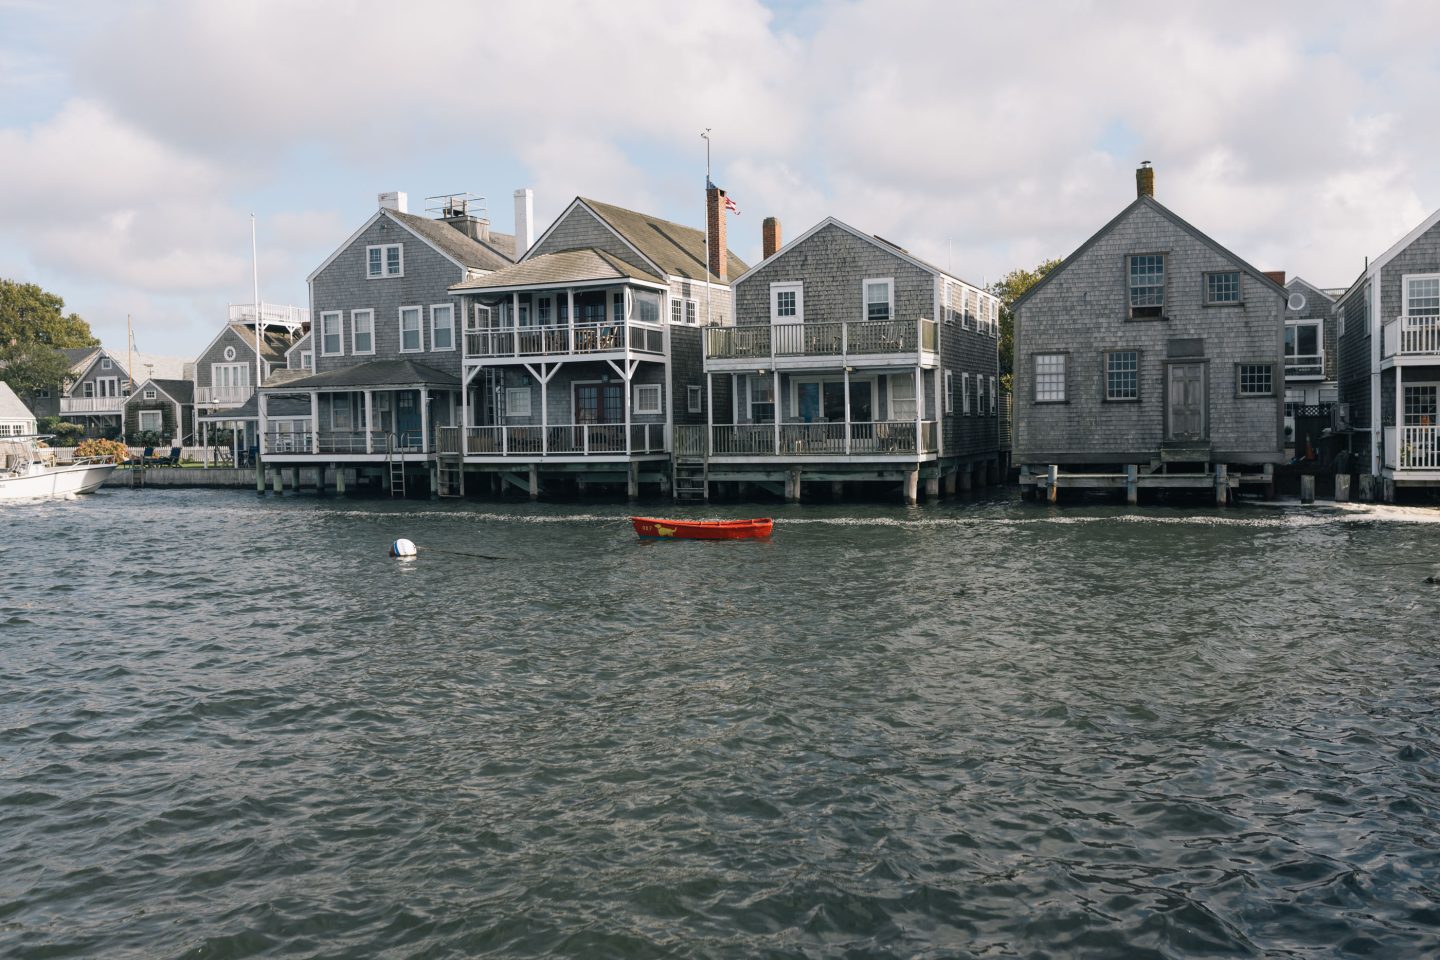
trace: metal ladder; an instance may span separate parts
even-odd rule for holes
[[[396,435],[392,433],[386,436],[386,460],[388,467],[390,483],[390,496],[395,497],[406,498],[406,486],[405,465],[402,454],[398,459],[396,448],[398,441]]]

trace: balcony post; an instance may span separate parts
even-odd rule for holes
[[[574,288],[567,288],[566,292],[567,302],[567,325],[569,344],[569,353],[575,353],[575,315],[574,292]]]
[[[422,386],[419,390],[419,395],[421,426],[420,453],[426,453],[430,452],[429,436],[430,432],[429,415],[429,390]]]
[[[538,378],[541,394],[542,436],[541,453],[543,458],[548,452],[548,386],[549,378],[545,376],[545,368],[542,363],[540,370],[542,376]]]
[[[318,391],[311,391],[310,395],[311,403],[311,454],[319,454],[319,441]]]
[[[849,376],[851,368],[847,365],[842,367],[844,386],[844,412],[845,432],[844,449],[847,456],[851,453],[851,436],[853,431],[851,421],[850,384]],[[842,321],[842,331],[846,325]]]
[[[915,426],[916,448],[917,458],[923,451],[922,424],[925,412],[924,403],[924,389],[922,368],[917,364],[914,375],[915,385],[915,410],[916,422]]]
[[[518,292],[512,292],[511,314],[512,344],[512,355],[519,356],[519,311]]]
[[[373,454],[373,434],[374,430],[373,409],[373,391],[367,388],[364,392],[365,412],[365,454]]]
[[[623,400],[625,440],[625,452],[627,457],[632,456],[631,415],[631,409],[632,379],[633,371],[630,361],[627,359],[623,361],[626,373],[622,380],[622,385],[624,392]]]
[[[848,358],[848,329],[850,325],[849,321],[840,320],[841,330],[841,354],[842,358]]]
[[[1407,440],[1403,400],[1403,366],[1397,364],[1395,368],[1395,393],[1396,458],[1395,462],[1397,469],[1402,466],[1399,455],[1399,451],[1404,449]]]
[[[713,414],[713,371],[706,371],[706,426],[705,443],[701,451],[702,455],[707,454],[710,446],[713,441],[713,429],[714,425]]]
[[[780,390],[780,372],[778,367],[772,371],[773,375],[772,401],[774,428],[774,455],[779,457],[780,451],[781,418],[782,412]],[[772,353],[774,339],[772,335]]]

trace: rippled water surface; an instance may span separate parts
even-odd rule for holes
[[[1435,568],[1378,564],[1440,560],[1440,511],[1385,508],[1059,509],[1004,500],[913,509],[884,506],[779,508],[771,543],[637,542],[618,507],[336,501],[216,492],[118,490],[73,502],[5,506],[0,598],[0,957],[930,957],[1427,956],[1440,951],[1437,699],[1440,588],[1422,582]],[[387,560],[386,545],[400,535],[421,545],[418,561]]]

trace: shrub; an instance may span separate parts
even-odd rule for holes
[[[102,439],[88,439],[78,445],[73,453],[76,458],[99,457],[111,458],[115,463],[122,463],[129,459],[129,450],[125,445],[114,440]]]
[[[85,430],[81,425],[62,420],[57,415],[41,418],[38,424],[38,433],[53,435],[53,446],[60,447],[68,447],[75,446],[80,440]]]

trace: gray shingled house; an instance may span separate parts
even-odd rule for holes
[[[123,409],[125,437],[130,438],[143,434],[156,434],[159,438],[158,445],[168,446],[186,446],[194,443],[194,383],[181,379],[150,378],[140,384],[125,401]]]
[[[487,475],[495,489],[509,483],[535,497],[545,488],[577,490],[600,484],[624,484],[628,495],[637,495],[642,484],[668,490],[672,482],[671,437],[676,425],[705,423],[700,326],[730,315],[730,277],[743,272],[746,265],[725,246],[725,192],[713,187],[707,190],[708,231],[697,229],[588,198],[576,198],[531,247],[522,240],[516,265],[459,282],[450,289],[464,301],[465,469],[468,475]]]
[[[130,391],[131,382],[122,360],[103,348],[82,348],[64,351],[74,364],[72,368],[73,379],[59,391],[58,413],[63,419],[83,426],[86,437],[114,437],[120,435],[124,402]]]
[[[1221,501],[1238,482],[1273,483],[1273,465],[1283,460],[1282,405],[1286,290],[1271,277],[1253,267],[1154,199],[1154,172],[1146,164],[1137,173],[1137,198],[1015,303],[1014,455],[1025,488],[1065,486],[1128,488],[1133,500],[1139,489],[1214,485]]]
[[[256,334],[257,316],[254,304],[233,304],[229,306],[226,323],[198,356],[194,364],[195,440],[205,448],[208,462],[211,431],[233,430],[233,448],[238,451],[249,451],[257,441],[259,412],[254,397],[259,349],[259,377],[268,385],[273,371],[287,367],[289,351],[304,334],[310,322],[307,309],[286,305],[260,304],[258,338]]]
[[[1339,299],[1337,311],[1340,352],[1340,392],[1351,426],[1355,454],[1367,476],[1379,481],[1384,499],[1394,501],[1397,488],[1440,488],[1440,352],[1440,213],[1439,209],[1380,256],[1368,262],[1363,273]]]
[[[756,485],[799,501],[806,484],[843,497],[845,484],[899,484],[908,502],[916,501],[922,478],[927,496],[998,479],[1001,471],[998,424],[998,300],[985,291],[915,257],[897,245],[829,217],[782,247],[777,220],[766,220],[763,261],[735,281],[734,324],[706,330],[705,395],[709,423],[681,448],[703,455],[706,484]]]
[[[300,337],[280,352],[286,375],[260,389],[258,409],[266,464],[279,468],[306,466],[332,470],[338,486],[365,481],[405,494],[407,476],[429,494],[458,488],[458,475],[440,476],[441,448],[453,449],[458,473],[458,426],[462,420],[460,395],[462,303],[448,288],[512,264],[514,237],[490,230],[488,219],[477,215],[471,198],[445,197],[434,218],[408,213],[405,193],[381,193],[377,210],[309,276],[311,329],[308,344]],[[272,425],[267,404],[271,398],[286,402]],[[297,399],[309,406],[309,417],[296,416]]]

